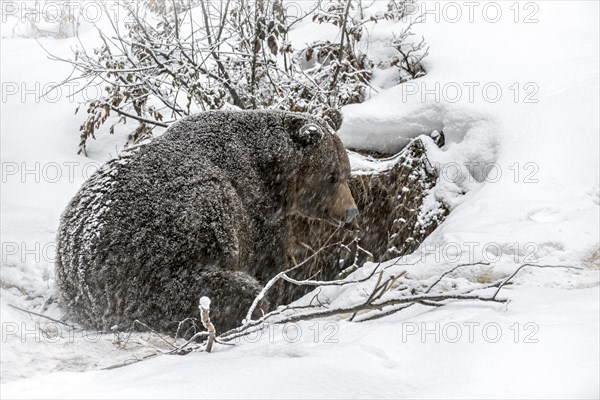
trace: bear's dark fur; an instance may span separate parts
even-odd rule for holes
[[[355,214],[356,208],[348,187],[350,168],[346,151],[336,134],[321,120],[309,115],[276,111],[243,111],[239,112],[210,112],[194,115],[172,125],[164,135],[146,144],[131,148],[104,166],[84,184],[63,213],[58,235],[56,273],[62,301],[73,318],[86,327],[105,330],[117,324],[120,329],[131,329],[136,319],[159,331],[174,332],[177,322],[189,317],[198,317],[198,298],[203,295],[211,298],[211,319],[220,332],[240,324],[253,300],[267,281],[287,266],[288,235],[287,224],[291,215],[298,214],[308,217],[340,221]]]

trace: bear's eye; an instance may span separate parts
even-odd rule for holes
[[[338,181],[338,177],[335,175],[331,175],[328,177],[328,181],[333,184],[337,183]]]

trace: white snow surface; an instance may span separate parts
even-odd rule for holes
[[[209,298],[205,296],[202,296],[199,302],[201,307],[205,309],[209,309],[210,307],[211,302]]]
[[[57,101],[38,100],[22,91],[58,81],[70,72],[66,65],[50,61],[35,40],[11,37],[12,23],[2,23],[1,58],[2,104],[0,119],[2,172],[1,211],[2,256],[1,273],[1,397],[6,398],[328,398],[369,397],[450,398],[594,398],[600,397],[599,214],[599,3],[586,1],[536,1],[538,23],[522,23],[529,10],[520,2],[520,23],[514,23],[513,2],[499,2],[503,17],[495,24],[482,19],[481,4],[470,23],[465,6],[460,22],[436,21],[432,14],[414,28],[431,45],[424,78],[372,93],[367,103],[345,107],[341,138],[349,148],[394,153],[414,138],[439,130],[444,132],[447,144],[439,150],[428,137],[421,136],[429,152],[431,164],[443,175],[431,196],[442,198],[452,207],[449,217],[414,254],[386,269],[386,275],[407,271],[406,281],[430,280],[457,263],[492,260],[493,267],[473,267],[452,275],[446,284],[449,288],[464,287],[487,277],[495,279],[508,275],[524,262],[545,265],[571,265],[581,269],[524,269],[501,295],[512,300],[506,305],[471,302],[452,303],[440,309],[418,306],[383,319],[359,323],[340,318],[304,322],[288,327],[268,327],[261,336],[242,340],[235,346],[215,345],[214,353],[193,353],[186,356],[161,356],[118,369],[99,369],[153,353],[165,345],[153,335],[137,334],[124,345],[116,333],[69,337],[66,328],[15,309],[10,305],[60,318],[65,312],[49,299],[57,296],[53,275],[53,244],[61,211],[83,182],[101,163],[117,154],[125,142],[126,129],[109,136],[107,125],[88,146],[88,158],[76,155],[79,125],[84,114],[72,115],[76,104],[66,97],[65,89]],[[333,306],[355,303],[367,297],[375,283],[372,279],[364,284],[325,288],[320,296]],[[394,159],[378,162],[351,155],[354,171],[363,173],[388,167]],[[68,57],[75,40],[41,39],[40,43],[54,53]],[[486,101],[481,88],[488,83],[501,88],[503,96],[496,102]],[[90,26],[82,26],[82,41],[96,43],[96,34]],[[526,83],[534,83],[536,103],[524,103]],[[372,34],[384,39],[395,27],[382,23]],[[422,98],[423,89],[433,90],[438,86],[449,90],[437,100],[431,93]],[[40,337],[39,326],[60,331],[59,338]],[[297,34],[319,36],[319,30],[301,23]],[[376,265],[369,264],[350,277],[365,277]],[[455,102],[451,88],[461,87],[463,96]],[[467,84],[477,84],[470,102]],[[519,84],[519,102],[514,99],[514,84]],[[57,167],[63,173],[55,183]]]

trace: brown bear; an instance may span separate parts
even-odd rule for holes
[[[211,318],[218,330],[222,332],[240,324],[253,300],[266,282],[288,265],[288,219],[294,215],[328,220],[336,224],[352,219],[358,212],[348,186],[350,167],[347,154],[339,138],[324,121],[310,115],[278,111],[215,111],[193,115],[175,123],[161,136],[146,144],[128,149],[117,158],[107,163],[82,186],[62,215],[57,242],[56,276],[62,303],[73,318],[85,327],[106,330],[116,325],[122,330],[136,328],[133,321],[138,320],[155,330],[173,333],[181,320],[198,316],[198,298],[206,295],[212,300]]]

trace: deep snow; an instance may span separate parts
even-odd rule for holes
[[[497,23],[485,21],[478,6],[470,23],[465,3],[457,2],[464,14],[459,22],[436,21],[434,13],[415,28],[432,46],[425,64],[428,74],[418,80],[380,91],[364,104],[347,106],[340,136],[350,148],[396,151],[410,138],[437,130],[445,133],[447,145],[439,151],[426,139],[432,163],[443,175],[434,195],[446,199],[453,211],[410,260],[422,258],[416,265],[391,267],[389,274],[408,269],[411,279],[425,279],[446,270],[450,262],[495,261],[494,269],[475,268],[454,276],[449,284],[459,286],[491,276],[502,277],[524,262],[578,266],[583,270],[526,269],[517,277],[517,283],[502,294],[512,300],[507,306],[458,302],[440,309],[418,307],[374,322],[316,321],[299,324],[303,337],[296,343],[288,343],[279,326],[255,343],[245,341],[234,347],[216,345],[214,354],[197,353],[186,356],[164,356],[115,370],[78,372],[116,364],[149,353],[148,346],[129,346],[129,351],[116,348],[109,333],[96,343],[80,338],[35,342],[36,334],[23,332],[23,322],[31,330],[35,320],[7,305],[11,304],[58,318],[63,314],[54,303],[46,308],[45,301],[55,293],[52,272],[53,245],[59,214],[83,181],[102,161],[117,154],[125,136],[100,135],[89,147],[88,159],[75,155],[81,115],[73,115],[75,105],[64,96],[53,104],[21,91],[58,80],[68,74],[67,66],[49,61],[34,40],[9,38],[11,25],[2,24],[1,56],[2,104],[0,123],[2,170],[1,216],[2,252],[2,397],[95,397],[93,398],[264,397],[598,397],[600,372],[598,259],[600,206],[599,167],[598,2],[536,1],[538,23],[522,22],[532,9],[519,2],[519,22],[514,22],[513,2],[501,2],[502,16]],[[358,300],[375,284],[369,281],[362,287],[327,288],[324,293],[333,303]],[[71,40],[40,39],[42,44],[52,51],[67,56]],[[437,344],[433,333],[422,338],[423,328],[435,329],[435,322],[448,329]],[[479,328],[496,323],[503,331],[497,343],[490,343],[496,324],[486,337]],[[309,39],[320,33],[306,23],[296,33]],[[373,35],[386,36],[393,27],[383,23]],[[451,343],[456,324],[463,330],[461,340]],[[478,323],[472,342],[467,338],[469,323]],[[61,167],[63,178],[52,184],[56,165]],[[489,100],[498,86],[503,93],[496,103]],[[22,177],[23,167],[36,168],[39,172]],[[95,33],[89,28],[83,39],[95,40]],[[481,88],[487,84],[493,89],[484,94]],[[475,88],[470,102],[469,85]],[[442,15],[445,3],[437,3]],[[456,87],[463,91],[456,100]],[[320,333],[315,341],[316,322]]]

